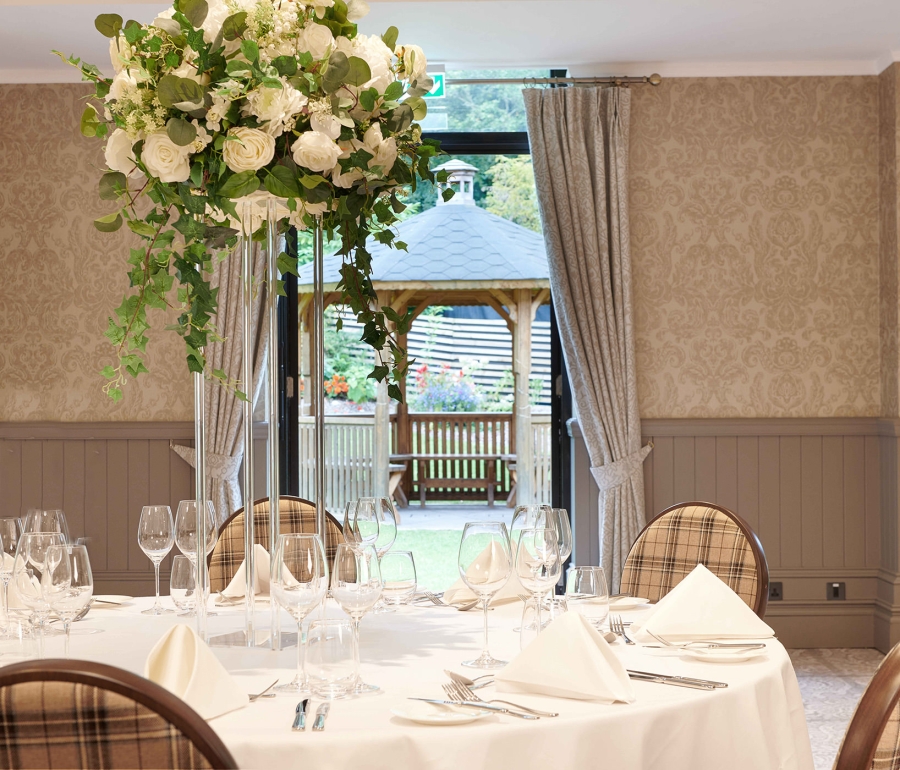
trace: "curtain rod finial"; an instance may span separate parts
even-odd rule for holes
[[[653,73],[647,78],[647,82],[654,86],[658,86],[662,80],[661,76],[657,73]]]

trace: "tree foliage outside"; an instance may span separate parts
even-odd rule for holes
[[[537,232],[541,232],[541,227],[536,195],[532,162],[529,156],[516,156],[514,157],[500,157],[491,168],[492,183],[487,192],[484,207],[489,212]]]

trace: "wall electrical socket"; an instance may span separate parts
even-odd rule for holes
[[[829,582],[826,585],[827,592],[826,596],[828,600],[846,600],[846,588],[844,582]]]
[[[783,600],[783,587],[782,582],[769,582],[769,595],[768,597],[770,601],[778,601]]]

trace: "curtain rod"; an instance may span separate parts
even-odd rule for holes
[[[517,84],[525,86],[574,84],[572,85],[624,85],[649,83],[654,86],[660,85],[662,79],[659,74],[654,73],[649,76],[634,76],[580,77],[564,78],[560,77],[538,78],[488,78],[484,79],[474,78],[447,78],[446,85],[470,85]]]

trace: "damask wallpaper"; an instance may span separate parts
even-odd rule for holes
[[[881,390],[879,367],[878,80],[874,77],[747,78],[665,79],[658,88],[635,88],[632,105],[630,203],[640,409],[645,418],[878,416]]]
[[[900,252],[898,248],[898,231],[900,227],[898,204],[898,188],[900,184],[900,170],[898,148],[900,144],[900,102],[898,98],[898,80],[900,76],[900,65],[894,64],[879,75],[879,235],[880,257],[880,299],[881,411],[884,416],[893,417],[900,415],[900,334],[898,311],[900,284]]]
[[[0,421],[169,421],[192,420],[192,393],[179,339],[170,334],[157,334],[148,347],[150,374],[130,384],[121,403],[114,405],[102,392],[101,368],[112,361],[112,349],[103,334],[109,312],[118,305],[128,281],[124,270],[130,235],[97,233],[91,221],[111,209],[96,194],[102,159],[100,143],[82,137],[77,128],[86,89],[80,85],[0,85],[0,101],[5,119],[0,124],[0,327]],[[168,319],[159,314],[153,321],[159,332]]]

